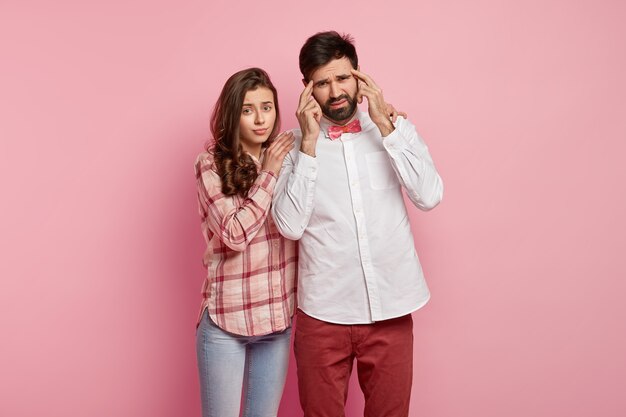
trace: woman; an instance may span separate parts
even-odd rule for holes
[[[297,244],[280,236],[269,213],[274,187],[285,156],[294,146],[292,133],[277,134],[281,126],[276,90],[266,72],[258,68],[250,68],[236,73],[229,78],[223,88],[211,118],[211,130],[216,143],[199,156],[195,164],[202,229],[207,245],[204,262],[208,272],[203,287],[203,300],[197,332],[197,352],[203,413],[204,417],[238,417],[243,394],[244,416],[276,416],[285,380],[288,362],[296,280]]]

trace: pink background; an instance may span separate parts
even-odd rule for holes
[[[626,2],[605,0],[454,1],[446,0],[334,3],[136,0],[113,2],[0,0],[0,178],[2,194],[0,225],[0,416],[126,417],[200,416],[194,345],[194,328],[203,276],[200,259],[203,248],[196,206],[192,162],[208,136],[208,117],[221,86],[230,74],[249,65],[268,69],[279,89],[285,128],[295,128],[294,108],[301,86],[296,59],[302,42],[316,31],[333,29],[354,34],[363,69],[383,87],[386,99],[407,112],[426,140],[446,185],[443,205],[428,214],[410,210],[419,251],[433,295],[427,307],[415,314],[415,374],[410,416],[447,417],[626,416],[626,312],[625,199],[626,162]],[[280,417],[301,417],[292,362]],[[353,379],[347,417],[361,416],[362,398]]]

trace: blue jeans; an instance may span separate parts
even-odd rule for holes
[[[196,347],[200,381],[203,417],[239,417],[242,398],[244,408],[243,417],[276,417],[286,377],[289,356],[291,328],[264,336],[240,336],[225,332],[216,326],[205,311],[197,330]]]

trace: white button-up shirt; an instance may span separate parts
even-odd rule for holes
[[[409,121],[399,117],[392,133],[384,138],[366,113],[356,111],[363,130],[358,133],[346,133],[332,142],[326,134],[330,121],[322,119],[315,158],[300,152],[301,132],[295,129],[296,147],[285,158],[273,199],[272,213],[279,232],[289,239],[299,239],[298,307],[311,316],[324,321],[341,324],[362,324],[402,316],[423,307],[430,296],[415,249],[407,212],[401,190],[405,189],[408,197],[419,209],[428,210],[436,206],[442,198],[443,186],[425,144]]]

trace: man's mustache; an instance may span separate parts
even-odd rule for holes
[[[346,94],[344,94],[336,98],[333,98],[329,99],[326,103],[329,105],[342,100],[345,99],[350,102],[352,102],[351,101],[350,97]]]

